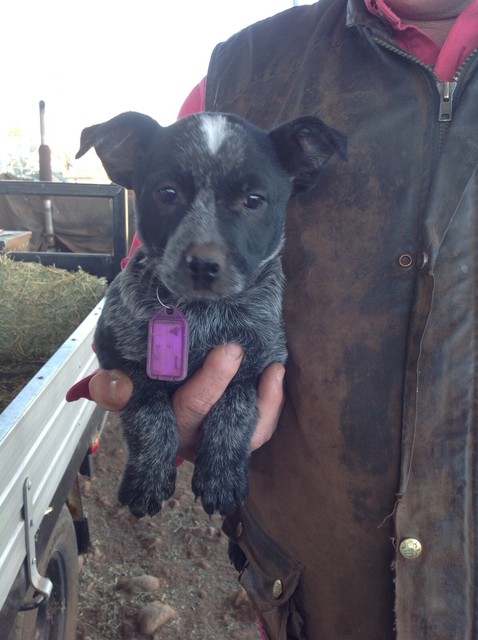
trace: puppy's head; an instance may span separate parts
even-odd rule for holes
[[[142,114],[127,112],[107,122],[87,128],[82,133],[78,158],[94,147],[112,181],[135,191],[139,234],[149,258],[154,262],[159,277],[175,295],[185,298],[212,298],[237,294],[253,284],[262,266],[277,255],[282,247],[285,216],[289,198],[314,186],[321,168],[336,151],[345,158],[345,138],[315,117],[299,118],[267,133],[234,115],[215,113],[203,113],[187,117],[168,127],[162,127],[152,119]]]

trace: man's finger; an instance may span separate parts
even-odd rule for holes
[[[259,412],[259,419],[257,427],[250,444],[250,451],[253,451],[261,446],[270,439],[276,429],[284,400],[283,384],[285,369],[282,364],[275,363],[268,366],[259,379],[257,405]]]
[[[174,393],[173,404],[178,424],[181,429],[189,429],[198,427],[206,415],[222,395],[239,368],[242,360],[243,352],[242,347],[233,343],[217,346],[209,353],[200,369],[195,373],[196,374]]]
[[[114,370],[100,370],[93,376],[89,382],[89,392],[92,400],[104,408],[110,411],[119,411],[124,409],[131,397],[133,390],[133,384],[130,378],[122,371],[113,369]]]

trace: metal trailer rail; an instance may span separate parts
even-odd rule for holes
[[[68,404],[64,399],[69,387],[95,370],[98,364],[91,347],[95,327],[102,307],[101,302],[55,353],[0,415],[0,611],[26,557],[31,557],[32,543],[44,516],[51,504],[55,493],[77,448],[85,437],[91,417],[96,408],[94,403],[84,400]],[[25,489],[29,485],[29,505],[25,504]],[[27,505],[28,523],[24,520]]]
[[[0,195],[39,196],[43,199],[56,196],[109,198],[112,202],[113,228],[113,254],[93,253],[74,253],[47,251],[41,252],[9,252],[10,256],[17,260],[33,262],[39,262],[44,265],[52,265],[69,270],[77,270],[78,266],[88,273],[105,278],[110,282],[120,270],[121,259],[128,254],[129,244],[128,211],[127,191],[122,187],[115,185],[60,183],[41,181],[34,182],[9,180],[0,181]]]

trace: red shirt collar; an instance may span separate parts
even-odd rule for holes
[[[441,49],[433,40],[417,27],[404,23],[392,10],[387,4],[385,0],[363,0],[370,12],[388,22],[393,31],[395,39],[398,45],[426,64],[434,67],[436,76],[442,81],[452,80],[457,70],[463,62],[478,46],[478,0],[472,0],[471,4],[460,14],[452,28],[445,43]]]

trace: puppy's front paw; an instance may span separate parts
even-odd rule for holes
[[[192,480],[192,488],[196,498],[200,498],[205,512],[211,515],[217,511],[221,516],[226,516],[233,512],[236,507],[247,497],[248,491],[248,479],[247,466],[221,473],[222,474],[215,473],[210,469],[201,466],[196,462],[195,471]]]
[[[140,468],[134,465],[128,464],[124,472],[123,477],[118,493],[118,499],[121,505],[128,506],[131,512],[135,517],[140,518],[146,515],[153,516],[158,513],[161,509],[163,501],[171,497],[175,490],[176,466],[169,466],[169,468],[160,470]]]

